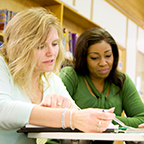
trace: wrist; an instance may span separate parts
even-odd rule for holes
[[[78,115],[79,111],[78,109],[73,109],[72,113],[70,114],[72,115],[71,118],[71,122],[70,127],[73,128],[78,128],[78,117],[79,113]]]
[[[69,108],[66,112],[65,117],[65,125],[66,127],[70,127],[70,122],[69,124],[70,118],[70,114],[71,110]]]
[[[73,113],[75,109],[76,108],[73,108],[70,113],[70,127],[73,131],[75,128],[74,126],[73,128],[73,124],[74,120],[73,117]]]

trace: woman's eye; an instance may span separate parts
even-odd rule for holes
[[[91,57],[92,60],[96,60],[100,58],[98,57]]]
[[[42,45],[37,48],[38,49],[43,49],[44,47],[44,45]]]
[[[106,55],[106,57],[111,57],[111,53],[110,55]]]
[[[53,47],[54,46],[58,45],[58,43],[53,43]]]

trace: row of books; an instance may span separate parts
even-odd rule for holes
[[[72,32],[67,30],[67,28],[63,28],[63,33],[64,37],[63,39],[63,43],[65,50],[65,56],[68,58],[73,59],[73,58],[75,51],[75,47],[78,36],[78,34],[76,33],[72,33]],[[6,26],[8,23],[16,13],[15,13],[12,11],[6,9],[2,9],[1,11],[0,9],[0,32],[3,33],[3,30],[4,32]]]
[[[65,50],[65,56],[68,58],[73,59],[73,58],[75,51],[75,47],[78,36],[78,34],[76,33],[72,33],[72,32],[67,30],[67,28],[63,28],[63,34],[64,38],[63,39],[63,43]]]
[[[2,34],[5,28],[8,23],[16,13],[12,11],[5,9],[1,9],[0,12],[0,32],[2,32]]]

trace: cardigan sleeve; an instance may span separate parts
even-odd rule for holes
[[[35,105],[27,102],[23,102],[22,99],[22,95],[17,95],[17,96],[12,94],[12,86],[13,84],[11,76],[9,72],[9,70],[6,64],[2,58],[1,56],[0,58],[0,130],[6,130],[15,129],[23,126],[27,123],[29,122],[29,118],[30,118],[31,111]]]
[[[67,89],[67,90],[72,97],[77,89],[78,85],[78,80],[77,75],[75,71],[72,67],[68,66],[63,68],[62,68],[59,74],[59,75]]]
[[[141,99],[135,86],[135,85],[127,74],[126,75],[126,80],[125,80],[121,94],[122,98],[122,102],[123,110],[124,110],[127,117],[123,117],[117,116],[117,118],[124,122],[127,125],[135,127],[138,127],[139,124],[144,123],[144,105]]]

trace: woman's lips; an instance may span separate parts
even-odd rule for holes
[[[48,64],[52,64],[54,60],[51,60],[47,61],[43,62],[43,63]]]
[[[108,70],[110,69],[103,69],[98,71],[103,74],[104,74],[110,71]]]

